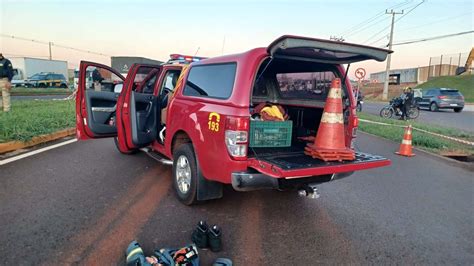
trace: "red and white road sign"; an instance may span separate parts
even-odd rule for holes
[[[360,80],[361,80],[365,77],[366,73],[365,69],[361,68],[357,68],[355,71],[355,75],[357,79],[358,78]]]

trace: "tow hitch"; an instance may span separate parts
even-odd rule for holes
[[[320,193],[318,191],[316,184],[307,184],[303,186],[302,187],[299,191],[298,189],[298,195],[304,197],[312,198],[313,199],[317,199],[320,197]]]

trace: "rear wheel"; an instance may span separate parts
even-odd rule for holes
[[[436,103],[434,102],[433,101],[430,105],[430,111],[435,112],[437,112],[439,109]]]
[[[63,84],[60,85],[60,88],[68,88],[68,86],[67,85],[63,83]]]
[[[363,111],[362,110],[362,104],[361,103],[357,103],[356,111],[359,112]]]
[[[418,118],[420,111],[419,113],[419,108],[415,107],[411,107],[408,112],[408,116],[410,119],[414,119]]]
[[[192,144],[186,143],[179,146],[173,155],[173,184],[175,192],[178,198],[183,204],[187,205],[191,205],[197,203],[197,190],[198,172],[195,155],[193,149]]]
[[[383,108],[382,109],[380,112],[380,116],[384,118],[391,118],[393,115],[393,109],[388,106],[387,106]]]
[[[464,109],[462,108],[454,108],[454,112],[459,113]]]
[[[47,88],[47,85],[44,83],[42,83],[38,85],[38,88]]]

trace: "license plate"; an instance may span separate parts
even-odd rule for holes
[[[450,104],[450,106],[457,106],[457,104]]]

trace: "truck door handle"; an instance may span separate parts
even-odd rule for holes
[[[116,105],[113,107],[93,107],[91,108],[93,112],[104,112],[111,113],[116,111]]]

